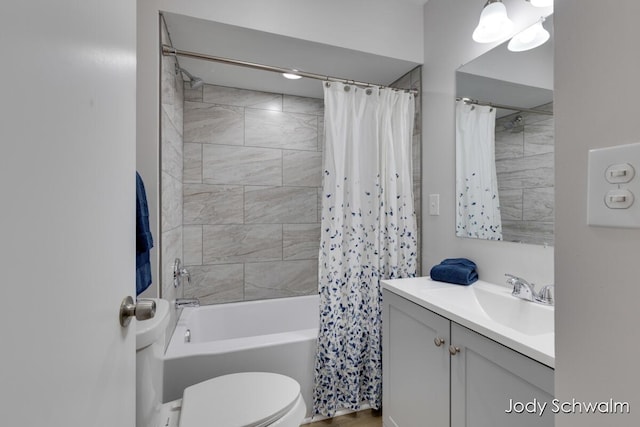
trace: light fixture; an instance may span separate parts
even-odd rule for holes
[[[295,80],[302,78],[302,76],[296,74],[288,73],[282,73],[283,76],[288,79]],[[290,71],[296,72],[299,70],[293,69]]]
[[[532,5],[536,7],[553,7],[554,3],[554,0],[529,0]]]
[[[508,44],[508,50],[514,52],[520,52],[532,49],[542,45],[550,38],[550,34],[542,25],[545,19],[543,16],[539,21],[517,34],[512,38]]]
[[[479,43],[489,43],[497,41],[506,37],[513,31],[514,25],[512,21],[508,18],[506,8],[501,0],[488,0],[482,11],[478,25],[474,31],[472,36],[473,40]]]

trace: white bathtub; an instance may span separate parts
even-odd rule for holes
[[[165,354],[164,371],[164,402],[181,398],[185,388],[199,382],[228,373],[259,371],[280,373],[296,379],[300,384],[303,397],[307,406],[307,417],[311,417],[313,378],[319,319],[317,295],[224,304],[183,309]],[[191,342],[185,342],[185,335],[188,329],[191,335]]]

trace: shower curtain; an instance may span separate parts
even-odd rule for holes
[[[370,88],[366,89],[338,83],[325,83],[325,144],[323,174],[321,240],[319,259],[320,327],[315,369],[314,414],[333,416],[338,409],[358,410],[363,402],[376,409],[381,407],[381,295],[380,280],[416,276],[417,235],[411,180],[412,158],[411,154],[414,113],[414,95],[389,89]]]
[[[469,237],[493,240],[502,240],[502,231],[495,158],[495,108],[487,106],[469,105],[462,101],[458,101],[456,107],[456,174],[457,208],[456,235],[460,237]]]

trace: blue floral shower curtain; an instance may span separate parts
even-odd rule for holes
[[[381,407],[381,295],[380,280],[416,276],[417,260],[417,230],[412,191],[412,135],[414,115],[414,96],[402,91],[373,88],[364,89],[338,83],[325,83],[325,127],[324,176],[322,196],[322,226],[319,265],[320,325],[315,372],[314,413],[332,417],[338,409],[358,410],[363,402],[376,409]]]

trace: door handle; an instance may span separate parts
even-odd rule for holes
[[[156,305],[155,301],[149,300],[144,300],[140,301],[136,304],[131,296],[127,296],[121,303],[119,315],[119,321],[122,327],[127,327],[131,321],[131,317],[134,317],[138,320],[145,320],[155,317]]]

